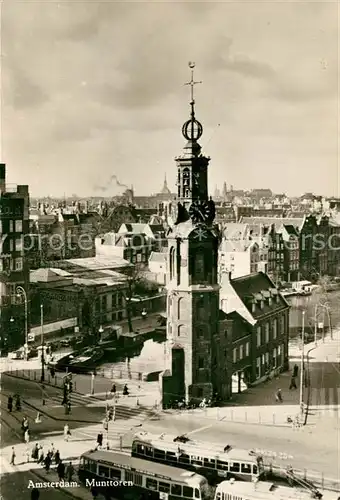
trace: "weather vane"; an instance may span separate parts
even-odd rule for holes
[[[189,62],[188,65],[191,70],[191,79],[190,81],[185,83],[184,85],[190,85],[191,87],[191,103],[189,104],[193,105],[195,104],[194,97],[194,87],[196,84],[200,84],[203,82],[201,81],[194,81],[194,74],[195,62]]]

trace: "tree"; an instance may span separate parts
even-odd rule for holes
[[[158,285],[146,279],[145,274],[144,267],[141,265],[135,265],[128,268],[126,272],[126,290],[125,294],[126,304],[127,318],[128,320],[129,332],[133,332],[132,317],[133,313],[132,304],[132,298],[135,293],[152,295],[152,292],[158,291]]]

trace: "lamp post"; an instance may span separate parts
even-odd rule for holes
[[[44,350],[44,332],[43,328],[44,324],[43,307],[43,304],[40,304],[40,308],[41,328],[41,382],[44,382],[45,380],[45,376],[44,369],[45,365]]]
[[[330,330],[332,340],[333,338],[333,333],[332,328],[331,319],[329,311],[329,304],[327,301],[325,304],[319,303],[318,302],[315,306],[314,321],[314,338],[315,346],[317,346],[317,328],[318,330],[317,323],[317,317],[318,309],[322,307],[325,315],[325,311],[327,312],[329,328]],[[325,334],[324,324],[324,320],[323,322],[323,333],[322,338],[323,342],[325,341],[325,337],[324,332]]]
[[[300,395],[299,400],[300,410],[303,417],[303,407],[302,409],[303,401],[303,392],[304,372],[304,351],[305,331],[305,311],[302,311],[302,345],[301,358],[300,379]]]
[[[314,347],[310,348],[307,352],[307,386],[308,390],[307,395],[307,403],[306,408],[305,417],[303,425],[306,425],[307,423],[309,408],[310,404],[311,388],[310,372],[309,357],[310,352],[317,348],[316,344]]]
[[[16,291],[17,295],[23,297],[24,301],[25,313],[25,343],[24,358],[27,362],[28,354],[28,304],[27,295],[25,290],[22,286],[18,285],[16,288]]]

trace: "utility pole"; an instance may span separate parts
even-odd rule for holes
[[[305,311],[302,311],[302,345],[301,358],[300,379],[300,396],[299,401],[301,414],[303,417],[303,394],[304,374],[304,351],[305,331]]]
[[[44,382],[45,380],[45,375],[44,370],[45,366],[44,347],[44,332],[43,328],[44,324],[43,307],[43,304],[40,304],[41,320],[41,382]]]

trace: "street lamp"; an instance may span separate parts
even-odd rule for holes
[[[300,395],[299,400],[300,410],[303,417],[303,392],[304,372],[304,351],[305,331],[305,311],[302,311],[302,345],[301,358],[300,379]]]
[[[318,302],[315,306],[314,321],[314,340],[316,347],[317,345],[317,315],[318,309],[319,307],[324,309],[324,313],[325,311],[327,312],[329,328],[330,328],[331,337],[333,340],[333,333],[332,328],[331,319],[329,311],[329,303],[327,302],[323,304]],[[324,332],[325,334],[324,326],[324,322],[323,324],[323,333],[322,338],[323,342],[325,341],[325,337]]]
[[[314,347],[310,348],[307,352],[307,385],[308,389],[307,396],[307,403],[306,407],[304,423],[303,425],[306,425],[307,423],[308,416],[310,403],[311,389],[310,370],[309,360],[309,356],[310,352],[317,348],[316,344]]]
[[[23,297],[24,301],[25,313],[25,344],[24,357],[27,362],[28,354],[28,304],[27,295],[25,290],[22,286],[18,285],[16,288],[16,292],[17,296]]]
[[[44,337],[43,324],[44,320],[43,313],[43,304],[40,304],[40,308],[41,326],[41,382],[44,382],[45,378],[44,367],[45,363],[44,352]]]

